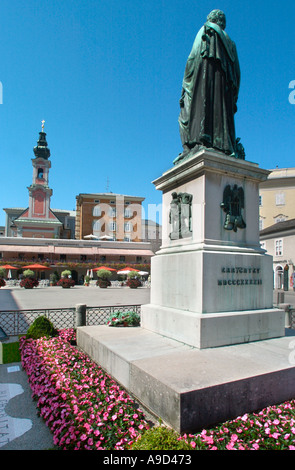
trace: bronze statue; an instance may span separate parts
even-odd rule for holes
[[[220,205],[223,210],[226,214],[224,225],[224,229],[228,230],[232,230],[236,233],[238,228],[242,229],[246,228],[246,224],[243,218],[244,206],[244,191],[242,187],[238,187],[235,183],[232,188],[230,185],[226,185],[223,194],[223,201]]]
[[[180,193],[173,192],[171,196],[172,196],[172,200],[170,204],[169,221],[171,227],[171,231],[169,235],[171,240],[177,240],[183,238],[192,237],[192,201],[193,197],[191,194],[185,193],[180,192]]]
[[[184,74],[180,104],[181,111],[179,117],[180,135],[184,151],[174,160],[175,164],[202,148],[211,148],[237,158],[245,158],[244,149],[241,143],[236,138],[235,132],[234,115],[237,110],[237,103],[240,81],[240,68],[235,44],[224,31],[226,24],[225,14],[220,10],[214,10],[207,16],[207,21],[197,34],[190,54],[187,61]]]

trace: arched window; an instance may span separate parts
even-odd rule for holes
[[[43,179],[44,175],[44,171],[43,168],[38,168],[37,178],[42,179]]]
[[[282,266],[281,265],[277,265],[275,269],[275,289],[283,289],[284,279],[284,271]]]

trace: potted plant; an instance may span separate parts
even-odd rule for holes
[[[61,278],[57,283],[57,285],[62,287],[63,288],[70,288],[75,286],[75,282],[71,277],[71,271],[69,270],[64,270],[61,274]]]
[[[141,281],[140,281],[138,273],[134,271],[132,271],[128,273],[127,278],[128,276],[127,285],[131,288],[136,288],[141,286]]]
[[[90,276],[88,275],[86,275],[84,280],[84,284],[85,286],[89,286],[90,278]]]
[[[4,287],[6,284],[5,280],[4,279],[6,272],[5,274],[5,270],[4,268],[0,268],[0,287]]]
[[[106,288],[111,285],[110,279],[112,275],[112,272],[107,270],[102,270],[104,269],[97,271],[97,275],[99,279],[97,280],[96,285],[97,285],[101,288]]]
[[[34,278],[34,273],[32,270],[28,269],[23,272],[23,278],[20,282],[20,287],[24,287],[26,289],[33,289],[33,288],[38,286],[39,285],[39,281],[38,280]]]
[[[50,285],[53,286],[57,285],[58,279],[59,281],[59,277],[57,273],[58,272],[53,272],[55,273],[50,274],[49,279],[50,277]]]
[[[132,327],[139,326],[140,324],[140,316],[136,312],[130,311],[128,312],[114,312],[109,318],[107,322],[108,327],[109,326],[118,327]]]

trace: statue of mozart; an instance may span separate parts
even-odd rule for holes
[[[220,10],[214,10],[208,15],[207,20],[198,33],[187,61],[184,74],[180,102],[179,128],[183,148],[183,152],[174,160],[174,164],[188,157],[190,152],[194,153],[200,148],[211,148],[237,158],[245,158],[244,148],[235,135],[235,129],[234,116],[237,110],[237,103],[240,81],[240,68],[235,44],[229,37],[225,31],[226,21],[225,14]]]

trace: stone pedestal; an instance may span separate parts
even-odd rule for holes
[[[152,259],[151,276],[151,303],[142,307],[141,327],[199,348],[214,347],[284,336],[284,314],[281,310],[273,309],[273,281],[272,258],[261,249],[259,241],[259,183],[265,180],[269,172],[259,168],[257,164],[228,157],[219,152],[203,150],[169,170],[154,182],[156,188],[163,191],[162,228],[163,236],[161,248]],[[191,202],[181,204],[179,212],[175,203],[177,194],[182,201],[181,195]]]

